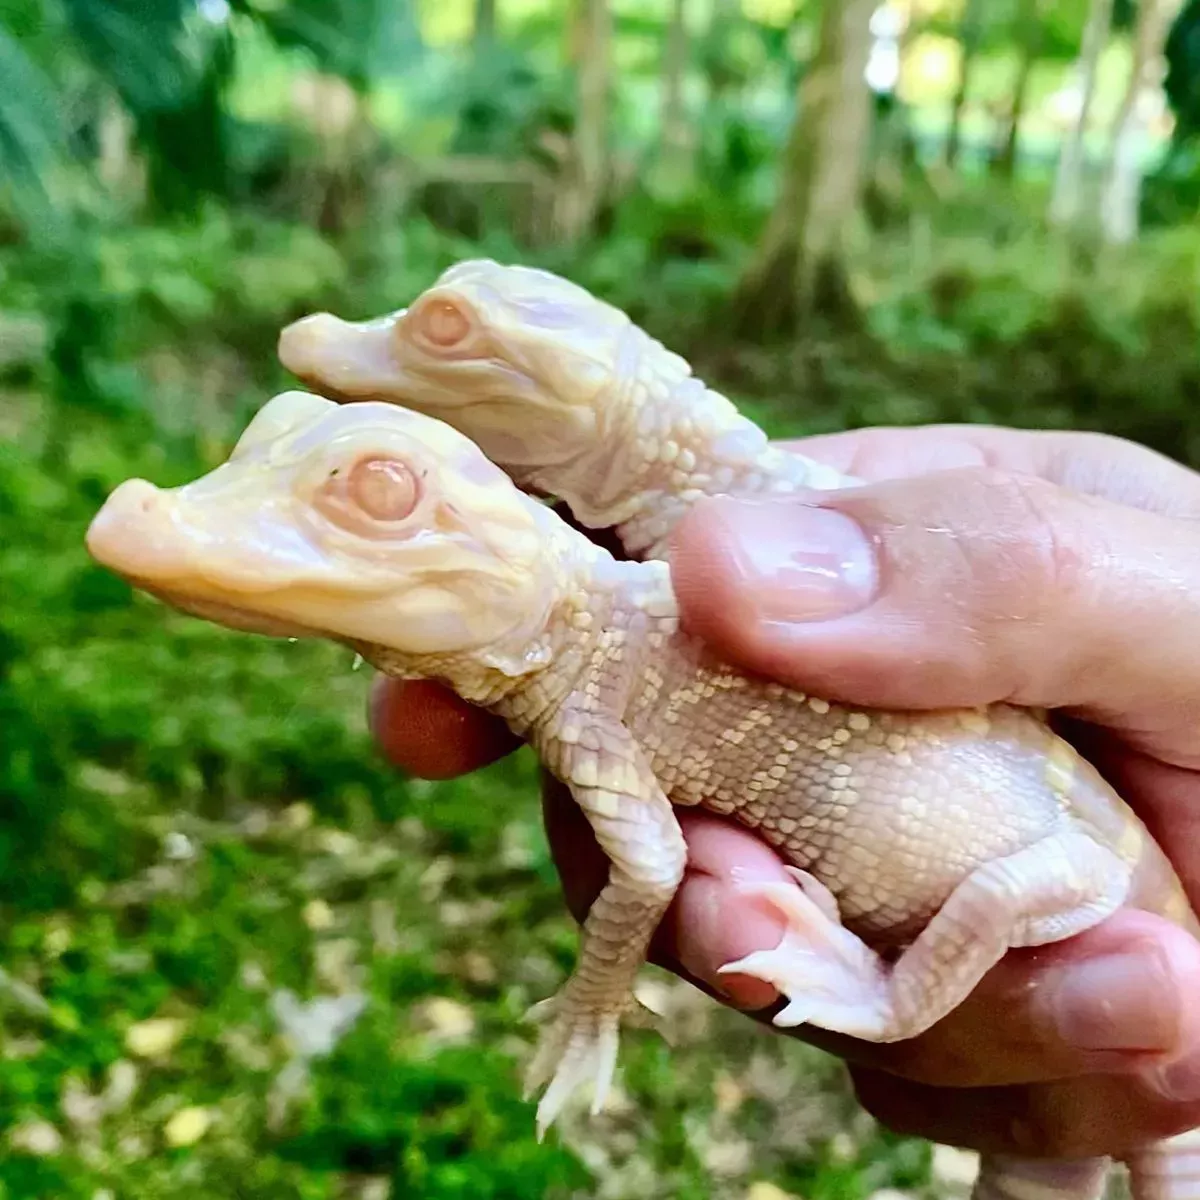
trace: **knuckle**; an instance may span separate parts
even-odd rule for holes
[[[906,595],[951,611],[960,629],[974,629],[984,640],[1028,622],[1042,623],[1062,613],[1064,604],[1085,585],[1089,566],[1085,522],[1064,490],[1043,478],[990,466],[977,466],[941,472],[883,486],[846,504],[880,539],[886,577],[901,581]]]
[[[1027,619],[1061,608],[1063,600],[1079,588],[1086,567],[1076,528],[1060,488],[1046,479],[986,466],[969,471],[969,485],[976,494],[962,510],[978,515],[962,544],[975,576],[987,584],[976,593],[985,610],[994,606],[993,616],[1008,622],[1017,616]]]
[[[1099,431],[1081,431],[1068,434],[1046,431],[1040,435],[1046,447],[1043,469],[1047,477],[1065,488],[1145,511],[1184,517],[1195,517],[1200,511],[1200,474],[1158,451],[1124,437]]]

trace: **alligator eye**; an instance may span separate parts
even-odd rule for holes
[[[405,536],[403,522],[416,511],[422,494],[420,480],[408,465],[393,458],[374,457],[361,459],[348,470],[337,468],[330,470],[314,497],[315,508],[329,520],[358,537],[391,539]]]
[[[405,464],[393,459],[367,459],[355,464],[346,481],[348,497],[363,513],[377,521],[386,522],[399,521],[411,515],[417,504],[419,490],[416,478]]]
[[[471,331],[471,324],[469,319],[458,306],[449,301],[434,301],[423,306],[417,314],[417,325],[422,338],[440,349],[451,349],[463,342]]]

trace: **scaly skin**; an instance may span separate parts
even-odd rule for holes
[[[1106,783],[1044,724],[1017,708],[901,713],[852,710],[734,671],[681,629],[668,569],[662,562],[619,562],[515,487],[470,441],[440,422],[387,404],[339,405],[304,393],[286,393],[264,406],[225,465],[184,488],[163,492],[138,479],[118,487],[88,529],[88,546],[98,560],[175,606],[233,627],[282,636],[321,636],[345,643],[393,676],[435,678],[505,719],[579,802],[612,864],[609,882],[587,915],[577,967],[558,995],[540,1007],[548,1022],[530,1069],[529,1086],[547,1085],[537,1115],[543,1131],[576,1087],[591,1081],[598,1109],[612,1076],[621,1021],[634,1014],[633,984],[649,942],[682,879],[687,854],[673,806],[703,804],[760,831],[794,867],[796,887],[758,889],[788,920],[782,945],[725,968],[771,980],[788,999],[777,1024],[809,1023],[881,1042],[920,1034],[961,1002],[1008,949],[1070,938],[1127,904],[1160,913],[1200,933],[1178,879],[1145,828]],[[1157,1148],[1132,1162],[1140,1200],[1185,1194],[1171,1183],[1178,1152]],[[1015,1193],[1038,1164],[994,1162],[980,1180],[981,1196]],[[1091,1192],[1104,1164],[1054,1165],[1059,1191]]]
[[[398,403],[446,422],[470,437],[525,490],[561,499],[586,528],[615,528],[631,558],[661,558],[670,530],[696,499],[713,493],[774,494],[841,486],[851,480],[824,464],[778,448],[727,399],[695,378],[688,363],[646,334],[623,313],[569,282],[545,271],[478,260],[453,266],[409,307],[370,321],[350,323],[325,312],[306,317],[284,329],[278,343],[283,365],[320,394],[343,401],[376,400]]]
[[[354,324],[325,313],[307,317],[282,331],[278,349],[284,365],[325,395],[344,401],[368,398],[399,404],[449,422],[477,442],[524,489],[561,498],[584,527],[613,529],[631,558],[661,559],[673,526],[698,497],[717,494],[776,494],[855,483],[809,458],[780,451],[727,400],[692,376],[689,364],[631,323],[626,315],[564,279],[539,270],[475,259],[452,267],[407,309]],[[1036,1181],[1043,1195],[1086,1198],[1101,1185],[1105,1163],[1062,1165],[985,1158],[976,1199],[1022,1194]],[[1200,1198],[1200,1153],[1191,1134],[1133,1162],[1133,1185],[1139,1200]],[[904,850],[924,871],[951,871],[961,849],[936,836],[948,809],[924,828],[907,814],[918,778],[899,772],[879,790],[905,805]],[[848,926],[874,903],[865,880],[879,865],[892,824],[867,817],[856,825],[853,855],[864,873],[855,893],[837,892]],[[736,814],[780,846],[782,817],[768,802],[777,796],[769,774],[751,783],[751,796]],[[1184,900],[1171,892],[1141,903],[1191,925]],[[862,771],[882,753],[857,741],[847,745],[843,761]],[[1042,741],[1047,758],[1073,773],[1078,765],[1058,741]],[[778,984],[779,954],[740,965]],[[655,717],[637,732],[643,745],[671,731]],[[987,741],[1007,724],[978,721],[970,735]],[[870,728],[880,731],[897,718],[880,715]],[[702,774],[692,795],[713,784]],[[836,816],[852,823],[858,807]],[[959,738],[955,753],[964,755],[967,739]],[[774,733],[772,746],[790,744]],[[688,768],[708,760],[691,756]],[[788,773],[795,760],[778,763]],[[883,927],[865,933],[889,936]]]

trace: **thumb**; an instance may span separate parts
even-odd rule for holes
[[[846,702],[872,707],[929,709],[1006,701],[1029,707],[1060,708],[1122,730],[1137,747],[1186,767],[1200,764],[1194,736],[1200,712],[1200,536],[1195,524],[1067,490],[1038,478],[977,467],[777,500],[745,501],[719,497],[696,506],[676,531],[670,559],[686,628],[706,639],[722,657],[781,682]]]

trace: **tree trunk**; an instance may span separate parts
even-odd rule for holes
[[[1080,109],[1074,125],[1065,139],[1060,153],[1049,214],[1051,224],[1062,226],[1072,223],[1079,215],[1086,153],[1085,141],[1097,83],[1099,62],[1110,33],[1114,0],[1092,0],[1078,62],[1080,78]]]
[[[1006,178],[1011,178],[1014,174],[1018,152],[1021,126],[1028,98],[1028,88],[1034,68],[1040,55],[1042,42],[1041,20],[1043,0],[1023,0],[1019,16],[1019,41],[1021,54],[1003,141],[994,165],[997,173]]]
[[[852,307],[844,265],[843,236],[859,209],[873,101],[864,76],[871,44],[870,20],[878,0],[825,0],[815,57],[800,81],[794,119],[782,162],[779,192],[758,252],[735,297],[735,323],[742,334],[759,337],[793,332],[804,317],[819,307],[833,307],[843,314]]]
[[[572,56],[576,77],[576,106],[574,131],[558,199],[557,225],[560,238],[567,242],[579,240],[590,232],[604,197],[609,178],[608,136],[609,132],[610,64],[612,26],[608,0],[577,0],[572,40]]]
[[[664,48],[659,171],[671,181],[686,173],[692,140],[691,130],[687,117],[684,91],[688,60],[689,34],[687,20],[689,0],[674,0]]]
[[[1138,8],[1130,76],[1113,126],[1110,155],[1101,189],[1099,219],[1104,240],[1113,244],[1129,243],[1137,237],[1142,176],[1140,143],[1146,131],[1145,103],[1161,85],[1163,72],[1162,53],[1166,34],[1177,4],[1176,0],[1141,0]]]
[[[473,34],[473,48],[477,55],[495,40],[497,15],[497,0],[476,0],[475,4]]]
[[[961,48],[961,58],[958,84],[952,103],[949,127],[944,152],[945,165],[952,168],[956,165],[961,147],[961,130],[962,118],[976,60],[982,39],[986,0],[967,0],[959,28],[959,40]]]

